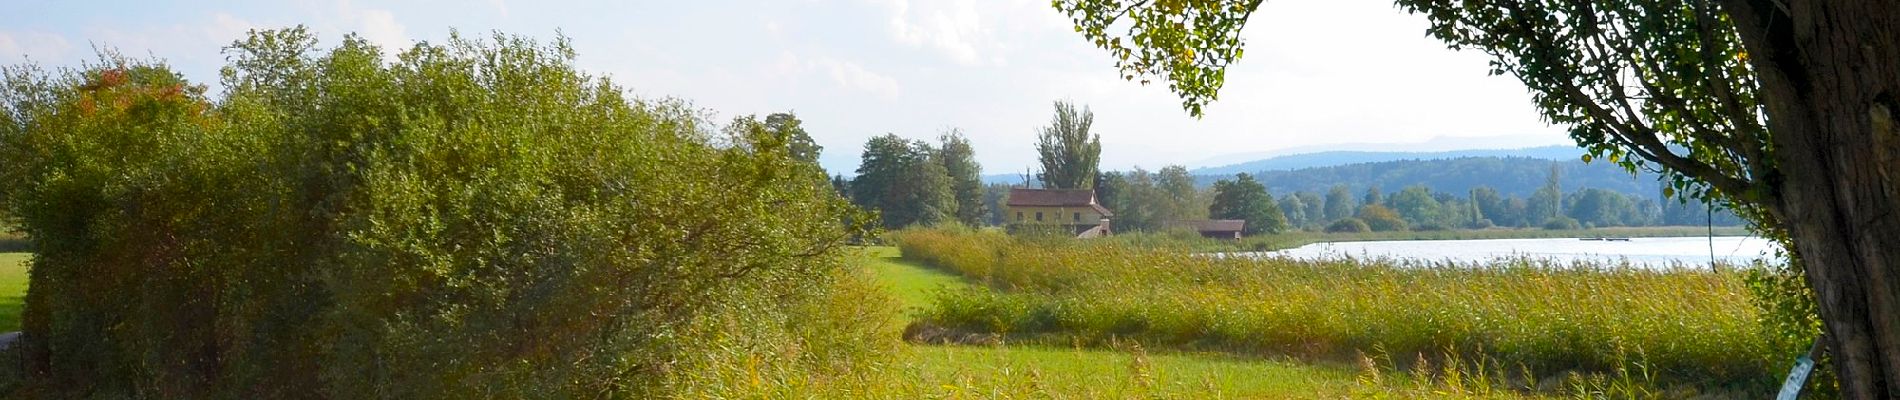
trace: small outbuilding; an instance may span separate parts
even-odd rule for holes
[[[1205,238],[1229,240],[1237,240],[1241,238],[1246,220],[1224,219],[1222,220],[1197,220],[1181,221],[1176,225],[1194,230]]]

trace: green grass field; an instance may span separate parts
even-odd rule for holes
[[[911,230],[897,237],[908,260],[968,277],[992,289],[950,292],[915,319],[934,330],[965,335],[997,335],[1013,343],[1112,348],[1110,341],[1139,340],[1152,349],[1224,353],[1252,357],[1292,357],[1319,362],[1352,362],[1368,355],[1407,365],[1414,358],[1455,359],[1507,368],[1513,385],[1547,386],[1553,378],[1575,374],[1610,376],[1650,368],[1658,372],[1645,386],[1711,392],[1763,390],[1778,374],[1780,355],[1795,352],[1798,344],[1764,334],[1738,271],[1655,271],[1596,264],[1557,264],[1525,259],[1498,260],[1479,268],[1373,260],[1308,261],[1195,256],[1181,247],[1144,247],[1127,243],[1010,237],[999,233],[950,230]]]
[[[20,319],[28,281],[27,262],[32,254],[26,253],[0,253],[0,332],[18,331],[20,327]]]
[[[1357,371],[1350,365],[1310,364],[1293,361],[1245,358],[1211,353],[1143,352],[1025,346],[956,346],[910,345],[907,354],[921,377],[945,388],[986,388],[991,391],[1039,387],[1051,393],[1061,393],[1066,398],[1117,398],[1132,393],[1151,393],[1174,398],[1340,398],[1363,388],[1355,379]],[[972,284],[960,276],[900,259],[895,247],[867,247],[867,265],[884,285],[904,304],[907,322],[915,311],[930,307],[938,291],[971,288]],[[978,397],[1018,397],[1002,393],[984,393],[980,390],[968,394]]]

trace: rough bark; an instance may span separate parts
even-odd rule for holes
[[[1900,2],[1884,0],[1728,0],[1724,5],[1735,19],[1760,81],[1779,177],[1768,177],[1767,186],[1775,192],[1766,206],[1786,227],[1817,297],[1844,396],[1857,399],[1900,398],[1900,256],[1900,162],[1900,133],[1893,122],[1900,108]]]

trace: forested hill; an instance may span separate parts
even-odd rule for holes
[[[1287,171],[1301,169],[1408,160],[1443,160],[1473,157],[1517,157],[1561,161],[1578,160],[1583,153],[1582,149],[1572,146],[1544,146],[1518,149],[1484,149],[1429,152],[1371,151],[1328,151],[1274,156],[1240,163],[1209,167],[1199,167],[1189,170],[1190,174],[1198,176],[1231,176],[1239,172],[1256,173],[1264,171]],[[984,184],[1021,184],[1025,182],[1024,171],[992,171],[1001,172],[982,176]],[[1206,186],[1214,181],[1200,182]],[[1149,166],[1152,171],[1156,166]],[[1033,180],[1033,175],[1027,178]]]
[[[1336,184],[1346,184],[1356,193],[1362,193],[1368,186],[1377,185],[1383,192],[1392,193],[1414,185],[1424,185],[1436,192],[1465,193],[1475,187],[1488,186],[1502,194],[1528,197],[1547,182],[1552,164],[1559,166],[1560,184],[1566,192],[1587,188],[1605,189],[1645,198],[1656,198],[1661,194],[1657,174],[1644,172],[1634,177],[1617,165],[1607,162],[1584,163],[1580,160],[1562,161],[1524,157],[1463,157],[1449,159],[1388,161],[1276,171],[1255,171],[1258,180],[1262,182],[1276,195],[1298,191],[1323,193]],[[1232,179],[1232,174],[1196,174],[1197,184],[1209,185],[1220,179]]]
[[[1195,168],[1189,171],[1195,175],[1231,175],[1242,172],[1255,173],[1262,171],[1277,171],[1406,160],[1438,160],[1471,157],[1522,157],[1563,161],[1578,160],[1584,151],[1576,146],[1545,146],[1519,149],[1487,149],[1432,152],[1352,151],[1331,151],[1285,155],[1223,166]]]

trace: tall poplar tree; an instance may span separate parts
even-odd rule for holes
[[[1097,175],[1101,148],[1099,135],[1090,134],[1094,114],[1085,107],[1078,110],[1075,105],[1065,101],[1056,101],[1055,114],[1048,126],[1041,128],[1037,149],[1042,170],[1037,175],[1045,188],[1062,189],[1089,189]]]

